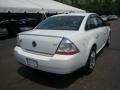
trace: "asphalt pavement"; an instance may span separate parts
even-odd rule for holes
[[[11,37],[6,37],[0,36],[0,90],[120,90],[120,20],[114,20],[116,21],[111,21],[112,35],[112,40],[111,45],[109,48],[105,47],[98,56],[97,59],[97,64],[95,69],[92,74],[87,75],[81,70],[79,70],[69,75],[60,76],[58,75],[53,74],[35,70],[24,67],[23,67],[17,63],[15,58],[13,48],[15,47],[16,43],[16,39],[15,37],[9,38]]]

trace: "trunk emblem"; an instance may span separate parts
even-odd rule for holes
[[[37,44],[34,40],[32,43],[33,48],[34,47],[38,46],[37,45]]]

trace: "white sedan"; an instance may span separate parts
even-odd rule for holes
[[[110,35],[111,30],[109,26],[105,24],[101,18],[96,14],[92,13],[72,13],[70,14],[63,14],[52,16],[43,21],[34,28],[34,30],[25,32],[19,34],[17,38],[17,45],[14,49],[16,58],[18,62],[26,66],[36,69],[48,72],[59,74],[68,74],[73,72],[77,70],[82,67],[84,67],[87,72],[92,72],[95,66],[96,62],[96,56],[105,45],[109,45],[110,43]]]

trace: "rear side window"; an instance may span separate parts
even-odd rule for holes
[[[98,27],[98,22],[96,18],[94,17],[89,17],[86,24],[85,29],[86,30],[94,29],[94,28]]]
[[[99,17],[96,18],[98,23],[98,27],[106,26],[105,25],[105,24],[101,18]]]
[[[103,20],[99,17],[95,15],[92,16],[92,14],[88,19],[86,23],[85,30],[90,30],[96,28],[102,27],[106,25],[105,24]]]
[[[81,24],[84,18],[84,16],[54,16],[56,17],[51,17],[45,20],[39,24],[37,26],[35,29],[42,29],[47,30],[45,29],[50,30],[71,30],[78,31],[80,26],[81,26]]]

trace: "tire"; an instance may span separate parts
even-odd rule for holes
[[[108,38],[108,39],[106,43],[106,46],[109,47],[111,43],[111,31]]]
[[[85,73],[89,74],[94,70],[96,63],[96,49],[97,48],[93,47],[90,52],[87,62],[84,69],[85,71]]]

